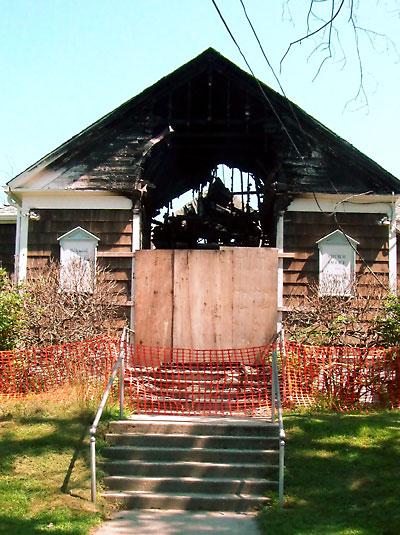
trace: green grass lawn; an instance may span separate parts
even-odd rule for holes
[[[400,411],[347,415],[329,414],[290,414],[285,417],[285,426],[287,434],[285,485],[286,504],[282,510],[277,505],[263,511],[260,518],[263,534],[268,535],[396,535],[400,534]]]
[[[74,535],[87,534],[92,526],[97,525],[101,520],[101,513],[94,508],[89,500],[89,472],[86,460],[87,456],[87,444],[82,444],[82,437],[86,438],[88,426],[92,412],[86,407],[76,402],[53,402],[33,400],[26,402],[8,402],[0,406],[0,534],[15,535],[26,535],[47,533],[57,535]],[[74,454],[82,448],[75,463],[72,462]],[[66,477],[73,465],[73,469],[70,478]],[[60,489],[64,486],[64,492]]]
[[[270,535],[290,534],[297,535],[396,535],[400,533],[400,411],[352,415],[322,414],[292,414],[285,417],[287,435],[286,462],[286,503],[284,509],[274,506],[265,510],[260,518],[263,533]],[[87,462],[87,443],[81,444],[93,413],[87,406],[74,402],[31,401],[25,402],[8,402],[0,407],[0,535],[26,535],[48,533],[58,535],[85,535],[101,521],[104,511],[94,508],[89,500],[89,472]],[[74,464],[69,478],[69,468],[79,445],[83,447]]]

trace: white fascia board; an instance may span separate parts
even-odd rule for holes
[[[360,195],[356,196],[352,195],[326,194],[316,194],[314,199],[314,194],[304,194],[295,198],[288,207],[286,211],[301,212],[318,212],[322,210],[325,213],[335,212],[340,213],[383,213],[390,216],[392,212],[392,207],[399,197],[398,195]]]
[[[94,240],[100,241],[100,238],[83,228],[80,226],[78,226],[73,229],[67,232],[58,238],[56,239],[61,242],[62,240],[69,239],[76,239],[76,235],[80,235],[79,239],[83,239]]]
[[[359,242],[350,236],[346,234],[344,234],[341,230],[337,229],[332,232],[321,238],[314,243],[319,244],[336,236],[341,237],[343,236],[346,241],[346,239],[348,240],[355,246],[359,245]]]
[[[128,210],[132,209],[132,200],[124,196],[105,191],[52,191],[48,190],[44,191],[34,191],[30,190],[26,191],[19,190],[18,195],[21,207],[25,210],[32,208],[41,209],[101,209]]]
[[[3,224],[16,223],[17,218],[17,214],[0,214],[0,224]]]
[[[12,190],[23,190],[27,189],[38,190],[46,188],[66,170],[65,168],[60,168],[56,170],[50,170],[45,168],[43,169],[39,169],[32,172],[26,174],[26,176],[21,176],[15,179],[8,183],[9,188]]]

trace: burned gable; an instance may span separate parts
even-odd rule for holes
[[[285,98],[243,71],[211,48],[198,56],[104,117],[45,157],[12,181],[13,192],[18,193],[18,182],[44,171],[52,178],[40,189],[49,190],[109,191],[130,198],[142,211],[143,246],[150,247],[153,231],[154,245],[195,247],[226,245],[274,245],[277,216],[298,195],[309,193],[358,194],[366,191],[379,194],[400,193],[399,183],[393,176]],[[238,187],[227,180],[223,187],[230,193],[224,201],[212,198],[217,187],[216,172],[222,165],[244,175],[244,183]],[[190,190],[202,208],[196,211],[187,206],[183,213],[171,213],[170,202]],[[251,194],[258,200],[251,207],[246,199]],[[239,205],[233,201],[238,196],[241,201]],[[251,193],[247,185],[251,181]]]

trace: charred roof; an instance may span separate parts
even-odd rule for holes
[[[400,182],[376,163],[294,104],[248,74],[217,52],[210,48],[102,118],[40,160],[8,183],[10,188],[16,190],[28,180],[34,180],[35,172],[46,169],[53,172],[51,182],[46,185],[46,189],[109,190],[135,198],[143,196],[152,212],[183,192],[207,182],[212,169],[220,163],[254,174],[267,190],[274,181],[285,185],[285,190],[292,195],[304,192],[354,194],[368,191],[375,194],[400,194]]]

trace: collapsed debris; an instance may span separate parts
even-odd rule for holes
[[[236,195],[227,188],[219,177],[213,177],[206,191],[201,191],[194,199],[172,215],[166,214],[163,222],[153,220],[154,225],[152,239],[154,246],[161,249],[182,248],[217,248],[221,246],[260,246],[262,237],[259,212],[250,206],[248,194],[246,202],[243,195]]]

